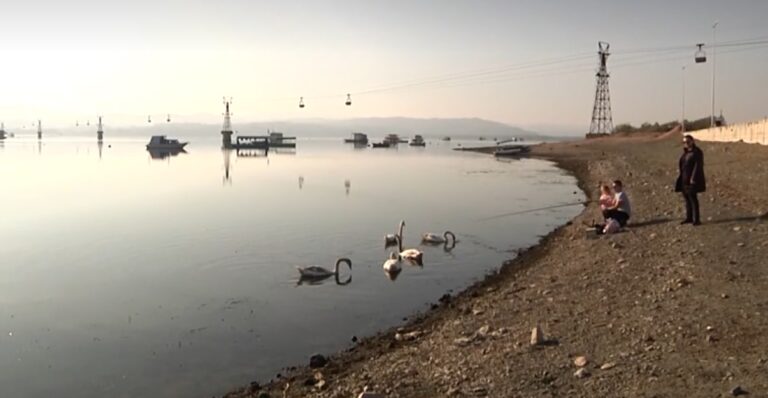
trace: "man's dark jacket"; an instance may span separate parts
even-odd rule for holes
[[[675,191],[682,192],[685,186],[692,183],[689,188],[694,192],[706,192],[706,184],[704,172],[704,166],[703,153],[695,144],[691,149],[689,156],[688,152],[684,151],[679,160],[679,174],[676,182]]]

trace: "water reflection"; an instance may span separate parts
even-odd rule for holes
[[[230,172],[231,164],[231,150],[227,149],[222,149],[222,152],[224,160],[224,173],[223,184],[232,184]]]
[[[11,140],[0,153],[0,157],[25,169],[25,174],[4,176],[0,207],[14,209],[0,225],[1,256],[0,267],[0,325],[6,336],[0,344],[0,396],[40,397],[58,395],[88,398],[114,395],[118,383],[121,396],[219,396],[231,386],[267,378],[311,352],[332,352],[346,347],[348,335],[369,335],[396,324],[450,289],[460,289],[509,257],[509,249],[531,245],[555,223],[566,221],[581,209],[564,208],[553,214],[523,214],[519,218],[474,222],[484,216],[555,204],[573,191],[572,178],[553,171],[551,164],[525,159],[511,167],[482,156],[430,147],[431,153],[417,155],[405,145],[399,151],[356,151],[320,140],[307,142],[295,157],[269,153],[273,165],[266,169],[267,156],[243,160],[234,150],[222,152],[218,142],[195,146],[194,155],[174,159],[162,167],[147,157],[143,140],[116,137],[103,147],[110,156],[93,168],[92,138],[73,140],[50,137],[45,140],[46,156],[39,156],[29,129],[19,146]],[[423,247],[428,264],[419,269],[401,262],[402,271],[383,275],[382,264],[390,250],[382,250],[381,237],[405,217],[413,228],[408,248],[420,243],[415,232],[448,226],[461,231],[461,249]],[[331,258],[331,253],[355,260],[354,276],[345,267],[339,277],[303,281],[288,264],[306,264],[316,258]],[[423,176],[413,170],[439,169],[425,187]],[[221,181],[232,182],[237,171],[240,185],[223,189]],[[173,222],[168,222],[168,207],[157,203],[170,204],[174,210]],[[351,197],[351,180],[356,179],[356,197]],[[110,218],[92,217],[94,208]],[[307,181],[312,182],[306,191],[296,189]],[[382,181],[390,181],[396,176],[397,189]],[[350,196],[341,199],[342,183]],[[257,197],[259,210],[252,210]]]
[[[402,270],[403,269],[396,269],[398,270],[388,271],[384,271],[384,273],[387,277],[389,280],[393,282],[397,280],[398,276],[401,274]]]
[[[343,281],[337,272],[336,274],[327,276],[322,278],[313,278],[302,276],[297,280],[297,286],[306,285],[315,286],[324,284],[328,282],[332,275],[335,283],[340,286],[344,286],[348,285],[352,282],[352,278],[351,274],[346,278]]]
[[[346,196],[349,196],[350,193],[351,183],[349,179],[347,179],[344,184],[345,188],[345,192]]]
[[[269,149],[246,149],[238,148],[236,151],[236,157],[250,158],[257,157],[261,158],[268,157]]]
[[[98,154],[100,161],[102,158],[103,143],[100,139],[97,144],[98,148]]]
[[[149,152],[151,159],[161,160],[164,159],[177,156],[182,153],[186,154],[187,152],[183,149],[153,149],[147,148],[148,153]]]
[[[298,179],[298,185],[300,191],[303,187],[304,182],[304,178],[303,176],[299,176]]]

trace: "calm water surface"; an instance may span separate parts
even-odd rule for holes
[[[251,381],[271,378],[284,366],[305,363],[312,352],[329,353],[349,346],[351,336],[364,336],[399,323],[403,317],[424,309],[447,291],[463,288],[498,267],[516,249],[528,246],[582,210],[577,206],[481,221],[497,214],[578,201],[574,179],[547,162],[536,160],[498,161],[488,156],[450,151],[458,143],[430,142],[426,148],[356,149],[338,139],[300,140],[296,152],[247,157],[221,151],[217,140],[190,143],[187,154],[154,160],[144,148],[145,140],[109,138],[100,149],[93,138],[45,138],[42,144],[23,136],[0,143],[0,206],[3,212],[0,237],[0,396],[157,397],[210,397]],[[383,234],[394,232],[400,218],[406,220],[405,245],[424,250],[424,267],[407,266],[395,281],[388,279],[380,268],[388,253],[383,244]],[[353,260],[351,274],[343,268],[345,286],[330,280],[318,285],[297,284],[296,266],[316,264],[331,267],[340,256]],[[419,246],[421,233],[454,230],[460,241],[453,250]]]

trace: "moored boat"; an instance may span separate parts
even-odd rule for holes
[[[181,150],[189,143],[185,142],[180,142],[176,139],[170,139],[163,135],[157,136],[152,136],[149,143],[146,146],[147,149],[152,150]]]
[[[368,143],[368,139],[367,135],[363,133],[355,132],[352,138],[346,139],[344,141],[345,143],[362,144],[366,144]]]
[[[393,134],[389,134],[385,137],[384,142],[386,142],[390,145],[396,145],[400,143],[407,143],[407,140],[401,139],[397,134],[391,133]]]
[[[425,146],[425,142],[422,136],[420,135],[415,135],[413,139],[410,141],[409,145],[412,146]]]
[[[508,145],[506,146],[501,146],[494,151],[494,156],[499,157],[509,157],[522,156],[528,154],[530,151],[530,146],[524,145]]]

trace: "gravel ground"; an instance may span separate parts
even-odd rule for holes
[[[744,144],[703,143],[709,192],[700,196],[703,226],[678,225],[683,216],[682,197],[672,192],[682,136],[672,133],[540,145],[534,148],[532,156],[551,159],[576,176],[589,198],[596,198],[598,182],[621,178],[632,201],[634,215],[626,232],[596,238],[588,235],[583,224],[600,218],[598,207],[590,203],[580,216],[543,239],[541,243],[503,264],[499,272],[454,297],[446,297],[426,314],[420,314],[401,327],[362,340],[345,351],[329,357],[326,365],[315,370],[301,365],[264,385],[252,384],[224,396],[230,398],[257,397],[356,397],[365,387],[389,397],[725,397],[747,392],[749,397],[768,397],[768,260],[768,167],[768,147]],[[545,339],[539,344],[531,345],[531,330],[539,325]]]

